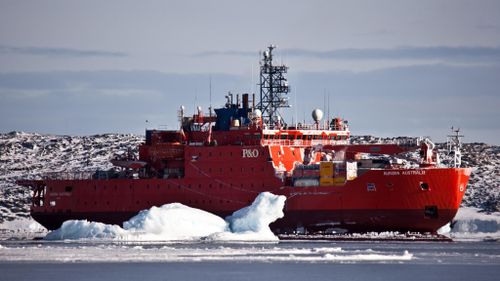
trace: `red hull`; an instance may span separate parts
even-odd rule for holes
[[[43,225],[50,229],[58,228],[66,219],[87,219],[106,223],[119,224],[127,220],[141,210],[169,203],[178,202],[223,216],[250,204],[259,192],[268,191],[287,196],[285,208],[285,217],[272,224],[273,231],[288,232],[301,227],[312,230],[324,230],[330,228],[341,228],[351,231],[409,231],[432,232],[452,220],[460,205],[470,173],[470,169],[446,168],[430,168],[414,170],[371,170],[356,179],[340,186],[286,187],[274,176],[267,181],[255,177],[247,179],[246,185],[237,185],[216,179],[212,181],[205,179],[152,179],[76,180],[46,180],[47,189],[43,206],[32,206],[32,216]],[[421,189],[421,182],[428,183],[428,190]],[[262,187],[261,182],[268,182],[268,188]]]

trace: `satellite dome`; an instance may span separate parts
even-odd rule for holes
[[[254,116],[260,118],[262,115],[262,111],[258,109],[255,109],[254,112]]]
[[[312,117],[315,122],[319,122],[323,117],[323,114],[322,110],[318,109],[314,109],[312,112]]]

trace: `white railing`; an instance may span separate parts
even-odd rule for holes
[[[81,180],[92,179],[95,174],[95,170],[94,172],[57,172],[47,173],[42,175],[42,178],[46,180]]]
[[[276,139],[263,139],[260,143],[264,146],[268,145],[295,146],[303,146],[308,147],[306,146],[327,145],[348,145],[350,141],[346,140],[298,140]]]

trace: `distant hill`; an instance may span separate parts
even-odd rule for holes
[[[82,171],[107,170],[113,166],[108,161],[115,155],[119,155],[131,151],[137,154],[138,145],[143,141],[143,136],[135,135],[110,134],[87,136],[66,136],[44,135],[33,133],[12,132],[0,135],[0,222],[29,217],[29,209],[31,197],[31,191],[15,184],[15,179],[26,178],[31,178],[35,179],[46,173],[64,171]],[[474,168],[462,206],[475,207],[487,212],[500,211],[500,147],[479,143],[468,143],[463,145],[463,165]],[[357,136],[352,138],[353,143],[361,143],[387,141],[391,141],[397,138],[382,139],[371,136]],[[446,162],[450,158],[446,156],[445,144],[437,144],[442,159]]]

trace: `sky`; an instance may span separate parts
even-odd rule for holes
[[[444,141],[452,126],[461,128],[467,142],[500,143],[500,1],[473,0],[371,1],[259,1],[46,1],[0,0],[0,132],[19,131],[55,134],[89,135],[104,133],[128,133],[143,134],[145,128],[178,128],[177,109],[183,104],[191,114],[198,105],[208,110],[211,79],[213,106],[223,105],[227,93],[258,92],[259,53],[271,44],[277,45],[274,59],[289,66],[288,78],[291,89],[289,96],[292,107],[283,113],[288,123],[300,121],[312,122],[311,113],[315,107],[348,119],[353,135],[400,136],[429,136],[436,141]]]

